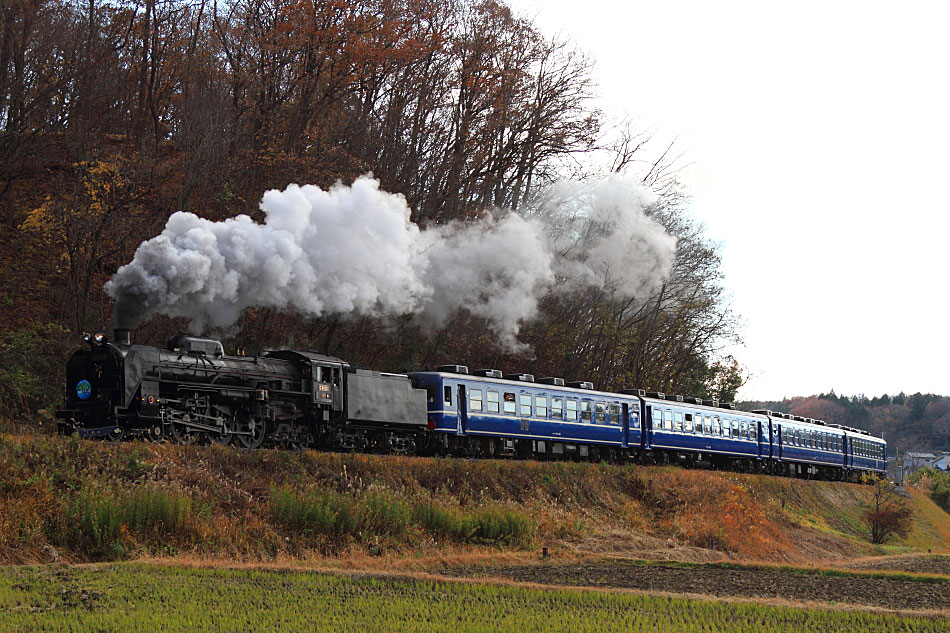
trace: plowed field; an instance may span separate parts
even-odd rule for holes
[[[688,566],[607,562],[603,563],[572,565],[548,564],[505,567],[493,569],[462,568],[449,571],[450,575],[498,577],[517,581],[544,584],[635,589],[683,594],[697,594],[724,597],[778,598],[795,602],[816,602],[863,605],[905,610],[950,610],[950,579],[916,579],[897,577],[891,578],[880,575],[836,574],[817,571],[707,565]]]

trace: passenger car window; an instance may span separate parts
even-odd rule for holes
[[[712,422],[710,416],[704,416],[704,431],[707,436],[713,433],[712,428]]]
[[[602,424],[606,422],[606,406],[604,402],[595,402],[595,422]]]
[[[671,410],[664,410],[664,430],[673,430],[673,421],[672,414]]]
[[[676,411],[674,413],[674,422],[673,431],[683,431],[683,416],[682,412]]]
[[[504,409],[505,413],[512,414],[516,413],[515,394],[506,392],[504,394]]]
[[[444,400],[445,404],[452,405],[452,386],[444,386]]]
[[[577,419],[578,404],[577,400],[569,399],[566,401],[567,421],[576,421]]]
[[[524,394],[520,394],[520,415],[524,417],[529,417],[532,415],[531,396]]]
[[[495,391],[487,391],[487,409],[489,413],[499,413],[499,393]]]
[[[652,409],[653,423],[653,429],[662,429],[662,411],[654,408]]]
[[[618,425],[621,423],[620,416],[620,406],[615,403],[611,403],[608,405],[609,415],[609,423],[614,425]]]
[[[717,417],[713,419],[712,427],[713,429],[712,435],[722,435],[722,429],[720,419]]]
[[[542,418],[547,418],[547,396],[538,396],[535,398],[536,416]]]
[[[739,438],[740,427],[739,426],[739,421],[735,420],[733,420],[731,424],[732,428],[732,434],[733,438]]]
[[[551,413],[552,419],[559,420],[563,420],[563,398],[552,398]]]
[[[581,421],[584,422],[590,423],[592,418],[592,409],[591,402],[587,401],[581,401]]]
[[[473,389],[469,392],[470,403],[469,401],[469,409],[472,411],[482,411],[482,394],[481,390]]]
[[[692,413],[686,413],[684,421],[684,431],[688,433],[693,433],[693,428]]]

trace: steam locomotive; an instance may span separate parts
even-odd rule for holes
[[[88,347],[75,352],[67,362],[65,405],[57,411],[60,432],[118,440],[128,436],[143,436],[156,442],[167,438],[185,444],[201,441],[258,448],[266,441],[285,446],[320,446],[343,450],[372,450],[414,452],[425,435],[425,392],[414,389],[406,376],[353,368],[341,359],[305,351],[279,350],[256,356],[225,356],[221,341],[181,335],[170,338],[165,349],[131,344],[129,329],[117,329],[112,342],[102,332],[84,336]]]
[[[598,391],[588,382],[510,374],[488,369],[472,372],[460,365],[441,366],[437,371],[394,374],[356,368],[341,359],[305,351],[275,350],[257,356],[225,355],[220,341],[180,335],[170,338],[165,349],[131,344],[129,329],[117,329],[111,342],[104,333],[85,335],[87,347],[74,353],[67,363],[65,403],[57,412],[60,432],[116,440],[133,437],[191,443],[237,444],[251,449],[267,445],[349,451],[554,459],[565,458],[666,463],[839,480],[884,474],[887,456],[885,441],[860,430],[770,411],[740,412],[731,404],[632,389],[615,393]]]

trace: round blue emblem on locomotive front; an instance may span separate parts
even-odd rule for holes
[[[91,394],[92,390],[91,383],[87,380],[83,379],[77,383],[76,390],[77,395],[79,399],[84,400],[89,398]]]

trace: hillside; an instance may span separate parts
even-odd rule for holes
[[[789,398],[779,401],[750,401],[738,403],[738,407],[746,411],[765,409],[824,420],[831,423],[865,429],[878,436],[883,435],[891,446],[902,453],[909,450],[950,451],[950,398],[938,395],[917,393],[912,395],[899,394],[895,396],[884,395],[870,399],[862,395],[854,396],[837,396],[833,391],[828,394]]]
[[[132,443],[112,444],[57,437],[0,435],[0,562],[108,560],[174,556],[272,561],[278,559],[348,560],[367,556],[470,555],[486,547],[537,552],[542,546],[559,555],[590,554],[689,561],[752,560],[799,563],[831,562],[871,555],[932,550],[950,552],[950,518],[920,491],[910,489],[907,502],[914,511],[914,527],[907,537],[882,547],[869,545],[861,516],[871,489],[867,486],[660,467],[618,466],[603,464],[493,460],[477,461],[261,450],[252,453],[221,447]]]

